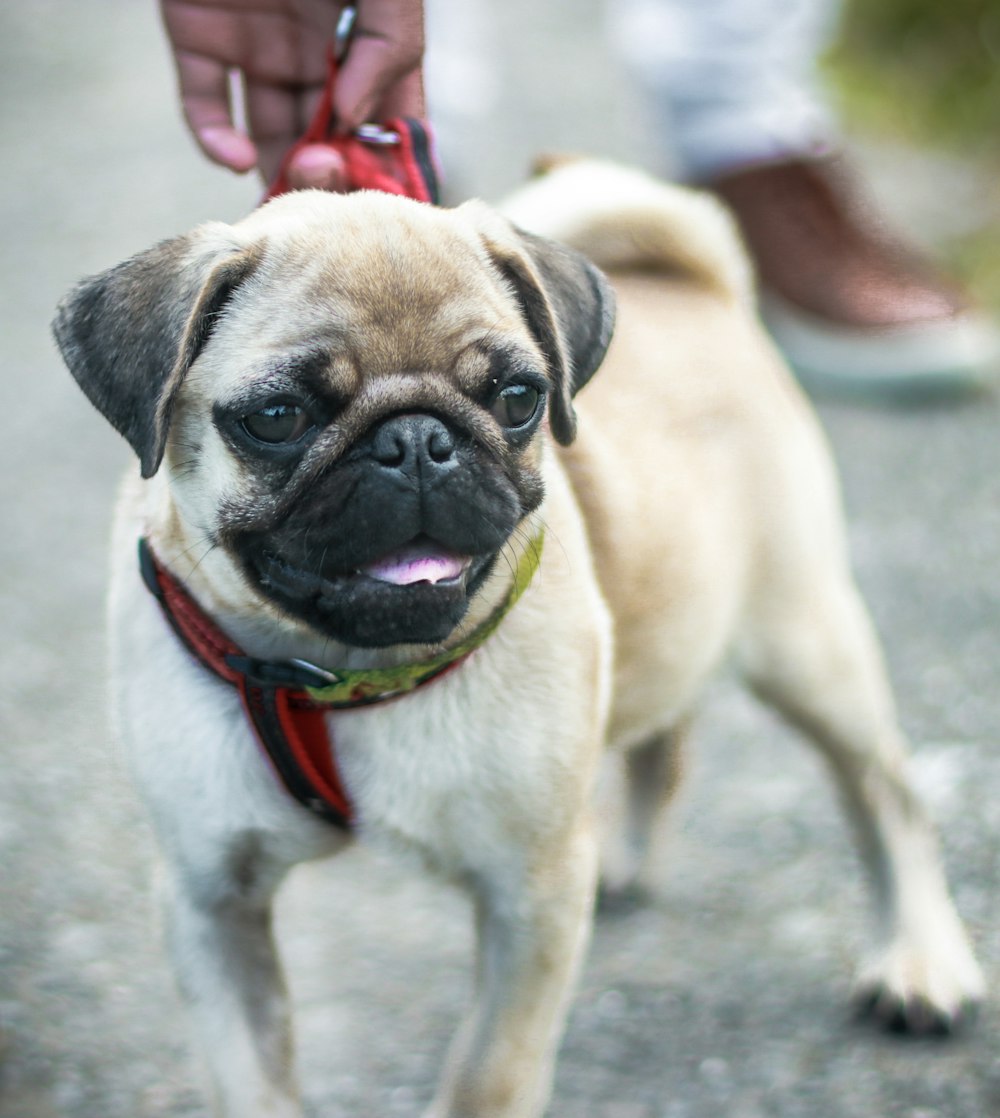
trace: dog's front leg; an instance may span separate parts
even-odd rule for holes
[[[180,989],[193,1018],[197,1040],[211,1073],[216,1113],[225,1118],[299,1118],[301,1113],[293,1069],[291,1032],[287,996],[271,932],[271,898],[281,875],[257,879],[251,887],[231,874],[208,888],[193,875],[177,873],[169,886],[167,921],[169,944]]]
[[[475,883],[478,946],[476,1004],[452,1045],[440,1089],[426,1118],[535,1118],[543,1112],[549,1095],[555,1057],[567,1008],[589,932],[597,865],[596,841],[590,829],[580,827],[516,874],[484,874]]]

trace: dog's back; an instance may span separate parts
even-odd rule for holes
[[[600,582],[616,621],[617,684],[612,739],[624,745],[643,740],[687,711],[705,678],[729,649],[739,651],[748,618],[763,607],[768,592],[791,594],[798,571],[814,579],[846,578],[835,482],[819,429],[804,398],[753,316],[751,271],[728,213],[709,196],[655,182],[641,173],[601,163],[580,162],[563,166],[515,195],[507,209],[512,219],[587,253],[613,280],[618,302],[617,330],[601,372],[578,397],[579,436],[564,455],[594,546]]]

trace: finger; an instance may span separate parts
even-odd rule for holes
[[[354,37],[338,78],[335,102],[338,131],[349,131],[365,121],[400,113],[407,115],[424,115],[422,88],[419,72],[424,46],[422,3],[418,0],[361,0]]]
[[[320,145],[307,145],[295,153],[287,168],[288,183],[295,189],[311,188],[337,192],[347,191],[348,187],[346,169],[342,157],[331,147]]]
[[[375,121],[397,115],[421,117],[425,115],[422,80],[419,71],[414,71],[408,60],[403,66],[391,47],[381,41],[367,38],[356,41],[339,74],[334,100],[337,131],[345,133],[353,130],[366,121]]]
[[[322,84],[305,88],[292,88],[255,82],[248,83],[245,96],[248,124],[257,146],[260,170],[266,183],[273,180],[287,152],[301,137],[318,105],[322,90]]]
[[[258,153],[251,139],[234,126],[230,101],[229,72],[223,64],[190,52],[178,51],[175,56],[181,102],[186,121],[199,146],[210,159],[237,172],[245,172],[257,165]]]
[[[395,117],[411,117],[422,118],[426,116],[423,76],[421,71],[417,70],[405,75],[386,91],[367,119],[383,120]]]

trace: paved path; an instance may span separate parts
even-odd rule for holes
[[[0,619],[0,717],[4,758],[0,795],[0,1111],[5,1118],[198,1118],[206,1114],[183,1023],[163,962],[147,885],[152,843],[107,733],[102,703],[101,597],[108,509],[126,451],[71,385],[46,336],[51,308],[70,282],[205,218],[235,217],[252,205],[256,188],[203,165],[179,127],[152,2],[36,0],[0,7],[0,140],[4,242],[0,332],[7,399],[0,450]],[[862,941],[863,892],[828,782],[793,736],[726,682],[721,682],[697,731],[697,754],[655,906],[600,922],[568,1032],[551,1114],[559,1118],[989,1118],[1000,1113],[999,1002],[992,1000],[973,1033],[949,1044],[880,1038],[850,1022],[845,1005],[852,962]],[[1000,986],[1000,754],[995,747],[1000,715],[1000,441],[996,398],[954,407],[871,410],[827,403],[821,409],[843,469],[857,569],[886,642],[907,729],[917,744],[916,772],[941,829],[955,890],[995,989]],[[290,884],[278,917],[298,1009],[303,1078],[310,1116],[416,1115],[428,1096],[447,1036],[468,992],[469,939],[461,899],[358,854],[301,872]],[[632,143],[632,116],[609,75],[593,1],[504,4],[496,50],[513,76],[517,128],[500,120],[479,132],[489,154],[467,178],[487,191],[511,185],[535,148],[581,148],[623,154]],[[930,223],[945,191],[907,189],[901,201]]]

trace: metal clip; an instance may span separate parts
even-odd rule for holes
[[[334,685],[341,682],[341,678],[335,673],[304,660],[295,658],[291,658],[289,662],[302,670],[313,673],[318,679],[320,685]]]
[[[394,146],[400,143],[400,134],[395,131],[374,123],[366,123],[361,125],[356,129],[354,134],[361,142],[375,146]]]

